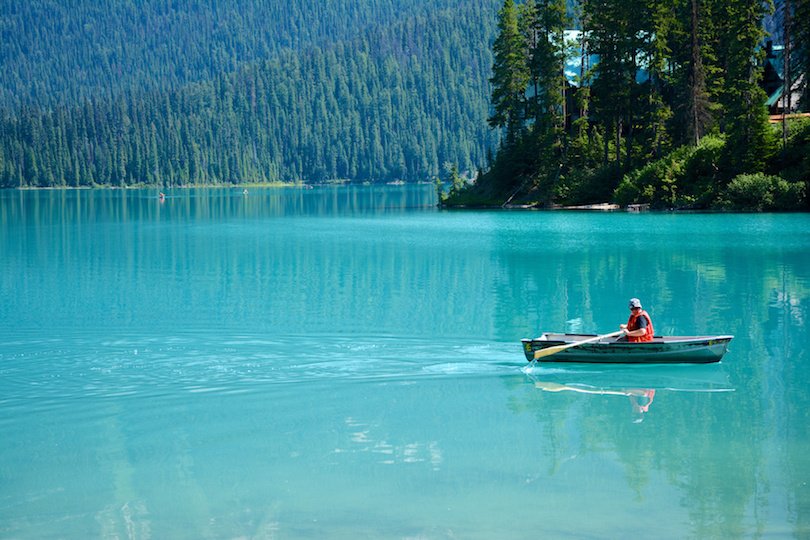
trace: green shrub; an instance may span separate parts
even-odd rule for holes
[[[724,138],[717,136],[706,136],[698,146],[682,146],[663,157],[625,175],[613,195],[613,200],[619,204],[646,203],[655,208],[690,207],[697,206],[706,207],[715,196],[718,168],[717,164],[724,146]]]
[[[618,183],[621,178],[619,168],[614,162],[594,168],[580,167],[573,167],[557,186],[553,199],[562,204],[590,204],[604,202],[611,199]]]
[[[787,145],[772,161],[769,168],[770,172],[777,173],[790,182],[801,182],[810,187],[810,119],[793,120],[788,124],[789,130],[789,136]]]
[[[614,202],[623,206],[642,201],[641,191],[638,185],[636,184],[634,175],[631,173],[623,178],[614,192],[613,197]]]
[[[725,139],[721,136],[714,135],[704,137],[698,146],[693,148],[693,152],[689,155],[684,167],[683,194],[692,197],[696,206],[707,207],[716,197],[720,182],[720,170],[719,165],[723,149],[725,145]]]
[[[733,179],[720,195],[717,205],[721,208],[728,210],[761,212],[766,211],[787,211],[800,209],[804,205],[805,187],[803,183],[795,182],[789,182],[781,177],[760,173],[739,175]]]

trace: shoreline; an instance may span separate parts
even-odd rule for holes
[[[165,190],[202,188],[211,189],[235,189],[258,188],[274,188],[303,187],[306,189],[311,184],[277,182],[279,183],[255,183],[233,184],[209,184],[187,185],[168,186],[138,185],[114,186],[108,185],[86,186],[38,186],[6,187],[0,188],[0,190],[17,191],[49,191],[88,190],[86,191],[99,190],[123,191],[130,190],[147,190],[151,189],[160,191]]]
[[[250,188],[292,188],[311,189],[315,187],[354,186],[397,186],[420,185],[433,185],[433,183],[424,181],[414,182],[324,182],[311,184],[300,182],[279,182],[257,183],[249,182],[238,184],[219,183],[215,184],[201,184],[166,186],[140,184],[120,186],[109,185],[81,186],[44,186],[0,187],[0,191],[32,191],[105,190],[117,191],[136,190],[149,190],[166,191],[178,189],[233,189],[242,190]]]
[[[532,204],[486,205],[459,205],[441,206],[441,209],[449,211],[481,210],[492,211],[511,211],[552,212],[586,213],[627,214],[753,214],[807,214],[808,212],[797,210],[790,210],[780,211],[776,210],[764,211],[698,208],[651,208],[647,205],[634,204],[623,207],[619,205],[606,203],[594,205],[543,207]]]

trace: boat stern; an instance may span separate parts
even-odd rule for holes
[[[523,338],[521,341],[524,354],[528,362],[534,361],[534,353],[539,350],[555,345],[560,345],[566,343],[565,341],[561,341],[549,338],[550,333],[543,333],[540,337],[534,338]]]
[[[521,340],[523,351],[527,361],[531,362],[533,360],[533,356],[534,352],[532,346],[532,339],[528,338],[525,338]]]

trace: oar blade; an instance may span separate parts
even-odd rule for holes
[[[557,346],[554,346],[546,348],[540,349],[534,352],[534,359],[537,360],[544,357],[552,355],[564,349],[569,348],[565,345],[561,345]]]

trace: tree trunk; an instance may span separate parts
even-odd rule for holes
[[[603,139],[604,143],[604,165],[607,165],[609,161],[609,143],[610,139],[609,128],[613,128],[605,122],[605,131]]]
[[[621,140],[622,124],[622,120],[621,116],[618,116],[616,124],[616,138],[615,143],[616,157],[616,161],[617,167],[621,168]]]
[[[703,131],[705,119],[707,115],[705,91],[705,76],[703,68],[698,30],[699,26],[699,11],[698,0],[691,0],[691,37],[690,48],[691,58],[689,74],[689,106],[688,131],[690,138],[695,145],[699,144]]]

